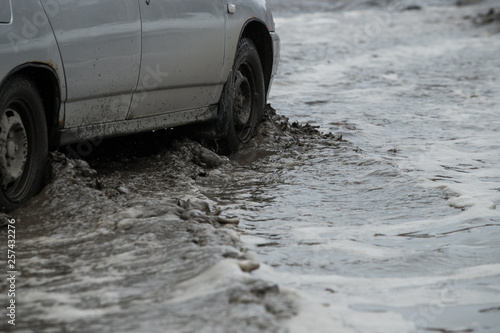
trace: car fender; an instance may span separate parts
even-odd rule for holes
[[[24,0],[22,1],[10,1],[11,5],[11,18],[10,22],[0,23],[0,59],[2,59],[0,66],[0,84],[2,84],[12,76],[31,67],[36,68],[44,67],[50,69],[55,75],[59,86],[56,90],[60,92],[60,98],[57,99],[62,106],[66,98],[66,86],[64,78],[64,68],[56,41],[48,19],[47,15],[57,15],[60,7],[68,0],[52,0],[44,1],[49,5],[44,8],[39,1],[33,0]],[[63,107],[59,107],[59,114],[54,116],[58,118],[58,125],[63,127],[64,117]]]
[[[246,0],[237,0],[233,1],[229,0],[225,6],[234,5],[236,10],[233,14],[227,13],[226,26],[226,44],[224,65],[221,77],[221,83],[225,83],[228,77],[233,65],[239,41],[246,27],[253,22],[257,22],[266,27],[268,31],[274,31],[274,21],[266,0],[254,0],[250,1]]]

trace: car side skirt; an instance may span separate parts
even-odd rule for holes
[[[88,140],[99,140],[105,138],[155,130],[163,129],[195,123],[209,121],[217,118],[217,105],[213,105],[205,108],[200,108],[192,110],[187,110],[147,117],[128,120],[118,121],[92,125],[62,129],[60,135],[59,145],[62,146]]]

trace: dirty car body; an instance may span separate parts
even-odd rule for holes
[[[265,0],[110,0],[88,1],[66,0],[0,0],[0,166],[1,178],[0,209],[14,210],[42,187],[41,177],[49,148],[88,140],[203,122],[225,144],[227,153],[235,151],[240,143],[248,141],[259,118],[277,68],[279,53],[279,37],[274,31],[274,22]]]

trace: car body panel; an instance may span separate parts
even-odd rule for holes
[[[225,37],[225,17],[223,0],[152,0],[148,5],[146,1],[140,1],[142,16],[142,66],[138,88],[134,95],[132,107],[128,119],[203,107],[217,102],[214,98],[216,86],[221,84],[220,74],[223,66]]]
[[[217,114],[217,106],[213,106],[196,109],[186,110],[177,112],[119,121],[84,126],[66,129],[61,130],[60,144],[65,145],[80,142],[88,139],[92,143],[101,141],[105,137],[109,137],[141,132],[159,129],[166,128],[166,124],[170,127],[174,127],[192,123],[196,123],[208,121],[216,118]]]
[[[275,31],[275,26],[273,17],[268,7],[268,2],[265,0],[253,0],[255,1],[238,0],[230,1],[226,0],[226,3],[234,5],[236,9],[236,13],[227,15],[226,28],[226,38],[225,65],[220,78],[227,78],[232,68],[232,64],[235,57],[239,41],[245,27],[252,22],[258,22],[265,26],[270,32]]]
[[[49,24],[44,10],[40,3],[36,1],[14,1],[10,4],[12,9],[11,16],[11,20],[8,24],[0,23],[0,84],[4,83],[6,79],[14,75],[20,71],[31,65],[38,67],[42,66],[51,70],[57,78],[60,90],[65,92],[66,86],[62,62],[54,35]],[[61,106],[59,118],[61,125],[64,118],[64,110]],[[65,99],[65,93],[61,98]]]
[[[53,15],[47,15],[55,35],[64,65],[64,70],[68,86],[66,103],[65,128],[126,119],[128,113],[132,94],[136,87],[140,69],[141,41],[141,26],[138,0],[81,1],[64,1]],[[42,0],[45,10],[49,13],[54,0]]]

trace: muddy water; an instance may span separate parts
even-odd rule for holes
[[[193,178],[204,174],[208,168],[199,160],[209,152],[195,142],[183,139],[177,141],[160,133],[104,142],[87,160],[97,168],[91,169],[87,161],[69,159],[61,153],[52,154],[50,182],[41,193],[22,208],[12,213],[10,217],[16,219],[17,241],[17,321],[15,327],[8,326],[4,320],[1,324],[2,331],[25,332],[258,332],[262,331],[283,332],[281,322],[296,313],[294,301],[274,283],[253,277],[250,273],[259,267],[240,239],[232,219],[226,216],[196,190]],[[174,143],[169,148],[165,143],[156,151],[146,148],[164,139]],[[212,159],[225,164],[223,159],[213,153]]]
[[[184,131],[165,131],[106,141],[81,156],[83,160],[73,159],[75,148],[52,155],[49,183],[28,205],[11,214],[18,226],[18,319],[14,330],[1,320],[0,331],[31,332],[447,332],[498,332],[500,325],[500,149],[500,83],[500,40],[496,24],[475,25],[473,19],[490,8],[491,2],[456,8],[451,2],[423,1],[422,10],[403,11],[408,3],[388,7],[375,1],[346,2],[318,0],[307,6],[276,0],[277,22],[283,45],[281,70],[274,84],[270,107],[254,141],[230,159],[212,154],[197,142],[184,138]]]
[[[296,291],[302,298],[301,314],[289,323],[291,332],[427,332],[498,332],[500,328],[500,107],[500,42],[498,25],[475,26],[472,19],[492,6],[493,2],[466,7],[424,5],[421,10],[404,10],[403,5],[336,12],[310,11],[299,15],[292,9],[276,19],[281,34],[283,52],[280,75],[276,78],[271,102],[275,108],[293,120],[320,126],[322,132],[341,134],[346,141],[333,146],[304,139],[301,143],[267,156],[247,152],[233,158],[239,169],[218,179],[202,179],[203,193],[242,219],[243,240],[264,264],[256,275]]]

